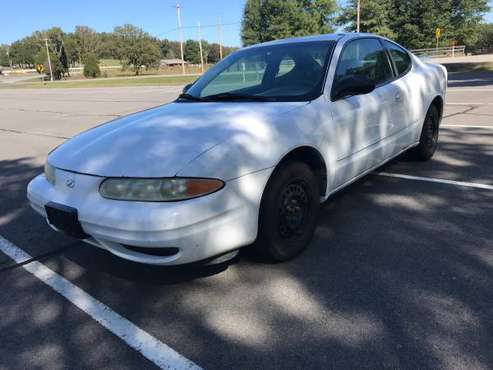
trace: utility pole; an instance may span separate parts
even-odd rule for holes
[[[50,73],[50,81],[53,81],[53,75],[51,61],[48,45],[48,39],[46,38],[44,39],[45,43],[46,49],[47,54],[48,62]]]
[[[183,47],[183,33],[181,21],[181,6],[178,4],[176,4],[177,15],[178,25],[180,40],[181,61],[182,67],[182,74],[185,74],[184,52]]]
[[[222,40],[222,34],[221,21],[222,20],[218,19],[217,29],[219,42],[220,54],[220,60],[224,59],[223,58]]]
[[[204,62],[203,57],[202,40],[201,28],[201,24],[202,23],[198,22],[199,44],[200,54],[201,70],[203,74],[204,72]]]
[[[356,30],[359,34],[360,30],[360,10],[361,12],[360,5],[360,0],[358,0],[357,3],[357,17],[356,26]]]

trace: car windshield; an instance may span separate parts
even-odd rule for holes
[[[212,68],[193,84],[186,92],[180,96],[180,100],[189,101],[234,101],[241,100],[264,101],[305,101],[313,99],[321,95],[326,70],[334,44],[333,40],[322,42],[304,42],[265,46],[244,49],[232,54]]]

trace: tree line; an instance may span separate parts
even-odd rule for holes
[[[489,11],[488,0],[360,0],[361,7],[360,18],[360,31],[378,34],[395,40],[410,49],[435,47],[435,30],[440,27],[441,31],[440,45],[466,45],[470,50],[491,42],[491,25],[482,24],[484,14]],[[247,0],[244,10],[242,25],[242,39],[244,46],[287,37],[333,32],[339,29],[350,31],[356,31],[356,18],[357,0],[348,0],[345,7],[339,8],[335,0]]]
[[[31,35],[14,42],[10,45],[0,45],[0,65],[8,66],[11,62],[14,66],[32,68],[38,64],[45,65],[47,58],[46,49],[44,40],[48,38],[48,45],[53,69],[57,79],[67,73],[70,66],[85,64],[87,60],[114,59],[120,60],[123,67],[133,69],[138,75],[142,67],[157,67],[161,59],[181,59],[180,42],[154,37],[140,28],[129,24],[125,24],[114,28],[113,32],[98,32],[86,26],[76,26],[73,32],[64,32],[60,27],[54,27],[47,30],[33,32]],[[184,44],[184,60],[194,64],[200,64],[200,55],[199,42],[195,40],[187,40]],[[220,58],[220,45],[202,40],[204,63],[216,63]],[[223,47],[223,56],[228,54],[237,49],[232,47]]]
[[[140,28],[128,24],[113,28],[113,32],[98,32],[86,26],[76,26],[73,32],[65,32],[57,27],[42,31],[35,31],[31,35],[7,45],[0,45],[0,66],[7,66],[11,63],[15,66],[32,68],[38,64],[46,64],[47,57],[44,39],[48,39],[49,50],[55,77],[59,78],[68,73],[70,65],[85,64],[89,60],[93,66],[100,59],[119,59],[124,68],[131,68],[138,75],[142,67],[158,67],[160,59],[181,58],[179,41],[155,38]],[[493,25],[483,23],[483,16],[489,9],[488,0],[361,0],[361,14],[360,31],[378,34],[395,40],[410,49],[435,47],[435,29],[441,28],[440,45],[466,45],[468,50],[491,49],[493,45]],[[341,30],[352,31],[356,29],[356,0],[348,0],[345,7],[339,8],[335,0],[246,0],[243,15],[241,37],[243,46],[288,37],[327,33]],[[184,44],[184,60],[194,64],[200,63],[199,43],[195,40],[187,40]],[[204,62],[215,63],[220,59],[219,44],[202,41]],[[228,54],[237,48],[223,47],[223,56]]]

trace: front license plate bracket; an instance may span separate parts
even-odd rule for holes
[[[49,224],[68,235],[78,239],[86,239],[90,237],[84,232],[80,223],[78,219],[78,213],[77,209],[61,204],[53,202],[50,202],[45,205],[45,208]]]

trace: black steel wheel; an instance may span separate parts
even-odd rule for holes
[[[415,148],[411,149],[410,153],[413,158],[420,161],[426,161],[432,158],[438,146],[439,130],[439,111],[433,104],[429,109],[426,116],[423,126],[420,138],[419,144]]]
[[[318,179],[311,169],[307,164],[299,162],[293,162],[283,165],[275,171],[268,183],[262,199],[259,224],[259,235],[255,246],[258,252],[266,259],[273,262],[282,262],[293,258],[303,251],[308,245],[312,238],[315,230],[320,202],[320,188]]]

